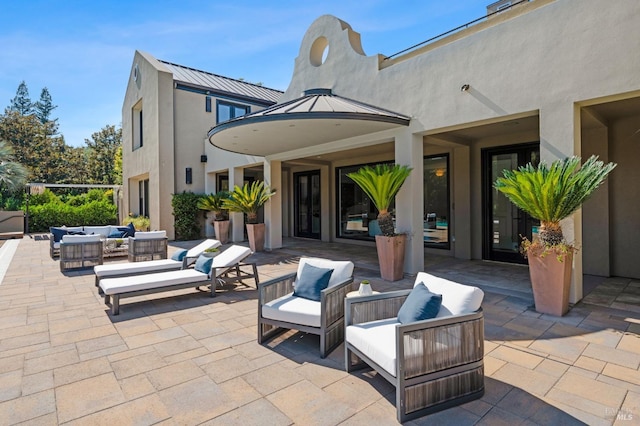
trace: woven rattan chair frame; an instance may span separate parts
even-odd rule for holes
[[[296,272],[261,283],[258,287],[258,298],[259,302],[258,313],[258,343],[263,343],[288,329],[293,329],[313,334],[320,335],[320,354],[323,359],[332,351],[344,341],[344,300],[348,292],[352,291],[353,278],[352,277],[334,286],[327,288],[321,292],[321,327],[316,327],[265,318],[262,314],[262,307],[267,303],[293,292],[293,284],[296,278]]]
[[[484,394],[484,370],[483,366],[484,346],[484,321],[482,308],[474,313],[420,321],[396,326],[396,377],[370,359],[367,354],[345,341],[345,367],[348,372],[361,368],[371,367],[396,387],[397,421],[404,422],[479,398]],[[402,290],[370,296],[345,299],[345,328],[351,325],[396,317],[399,309],[411,290]]]
[[[129,262],[134,262],[154,260],[165,259],[167,258],[168,246],[168,238],[141,239],[133,237],[129,237],[128,242],[128,258]]]
[[[91,241],[89,242],[64,242],[60,244],[59,254],[60,260],[60,270],[65,271],[71,269],[93,267],[93,266],[103,264],[103,241]]]

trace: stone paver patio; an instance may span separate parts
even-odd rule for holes
[[[58,263],[49,257],[49,241],[36,234],[0,248],[0,317],[0,424],[137,424],[278,425],[397,424],[393,387],[373,372],[365,370],[353,375],[345,373],[342,346],[325,359],[318,357],[318,337],[290,331],[263,347],[256,342],[257,295],[253,284],[224,287],[215,299],[191,289],[123,300],[120,316],[111,317],[95,289],[91,271],[60,273]],[[482,399],[416,420],[408,424],[523,424],[555,425],[560,424],[625,425],[640,424],[640,281],[617,279],[598,280],[594,290],[565,317],[555,318],[534,312],[526,268],[475,261],[464,262],[445,257],[427,256],[425,270],[460,282],[477,285],[485,290],[485,394]],[[375,248],[286,240],[284,249],[254,255],[262,281],[295,270],[300,255],[354,260],[356,281],[367,278],[378,291],[408,288],[414,282],[412,277],[391,284],[378,279]],[[194,243],[173,243],[171,249],[190,246]]]

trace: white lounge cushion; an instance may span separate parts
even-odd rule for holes
[[[100,287],[105,294],[109,295],[140,290],[152,289],[181,284],[202,282],[209,281],[208,275],[199,272],[193,269],[186,269],[174,271],[157,273],[117,278],[108,278],[100,281]]]
[[[155,239],[161,239],[166,238],[166,231],[162,230],[163,231],[152,231],[144,232],[140,231],[135,233],[135,237],[132,238],[142,240]]]
[[[264,318],[282,321],[315,327],[321,327],[321,303],[300,297],[293,296],[293,292],[289,294],[269,302],[262,306],[262,314]]]
[[[448,316],[472,313],[476,311],[480,308],[484,295],[483,291],[476,287],[461,284],[423,272],[417,274],[414,286],[422,282],[430,292],[442,295],[442,302],[440,310],[436,318],[446,317]]]
[[[247,247],[236,245],[232,245],[213,258],[212,269],[215,268],[223,269],[232,267],[234,266],[248,257],[252,254],[251,249]],[[220,270],[216,271],[218,275],[222,274]]]
[[[213,239],[208,239],[187,251],[186,256],[188,258],[197,258],[201,254],[208,248],[216,248],[221,246],[220,241]]]
[[[396,318],[382,320],[347,326],[345,333],[345,340],[365,354],[373,361],[389,373],[395,377],[396,375],[396,353],[395,348],[396,342],[395,338],[396,330],[396,326],[400,324]]]
[[[68,232],[84,232],[84,228],[82,226],[76,227],[70,227],[62,226],[61,229],[64,229]]]
[[[62,242],[65,243],[76,243],[95,242],[99,242],[101,239],[101,235],[64,235],[62,238]]]
[[[104,265],[98,265],[94,267],[94,272],[98,278],[117,275],[134,274],[149,273],[165,271],[173,269],[177,269],[182,267],[182,262],[169,259],[163,259],[161,260],[157,260],[137,262],[127,263],[120,263]]]
[[[83,232],[88,235],[98,235],[98,234],[105,238],[109,236],[113,231],[118,229],[116,227],[108,226],[85,226]]]
[[[296,283],[301,274],[302,270],[305,264],[309,264],[316,267],[321,268],[333,269],[331,277],[329,281],[328,288],[332,287],[350,278],[353,274],[354,264],[350,261],[336,261],[320,258],[307,258],[303,257],[300,260],[297,272]]]

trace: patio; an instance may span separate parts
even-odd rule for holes
[[[290,331],[263,347],[256,342],[257,295],[252,280],[246,286],[224,287],[215,299],[191,289],[130,299],[123,303],[120,315],[112,318],[95,289],[91,270],[60,272],[57,262],[48,257],[49,242],[41,236],[35,235],[3,243],[0,254],[0,330],[0,424],[64,424],[273,424],[397,424],[393,388],[384,379],[366,370],[353,375],[345,373],[342,346],[325,359],[318,357],[318,337]],[[426,271],[463,283],[477,285],[485,291],[485,394],[482,399],[423,418],[408,424],[624,424],[640,423],[640,282],[631,280],[584,278],[591,292],[562,319],[541,315],[530,309],[533,304],[526,267],[426,256]],[[375,248],[287,239],[282,250],[254,254],[262,281],[296,270],[298,256],[318,256],[355,262],[355,283],[367,278],[379,292],[412,286],[412,276],[391,284],[379,280]],[[194,245],[190,243],[172,243],[169,251]]]

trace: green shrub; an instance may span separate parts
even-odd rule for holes
[[[133,215],[129,214],[123,221],[123,225],[127,225],[132,222],[134,227],[137,231],[148,231],[150,227],[150,220],[148,217],[144,216]]]
[[[201,220],[198,216],[199,211],[198,204],[204,195],[188,192],[184,192],[181,194],[174,194],[172,200],[173,213],[174,217],[175,235],[176,240],[192,240],[201,238],[202,234],[202,229]]]

